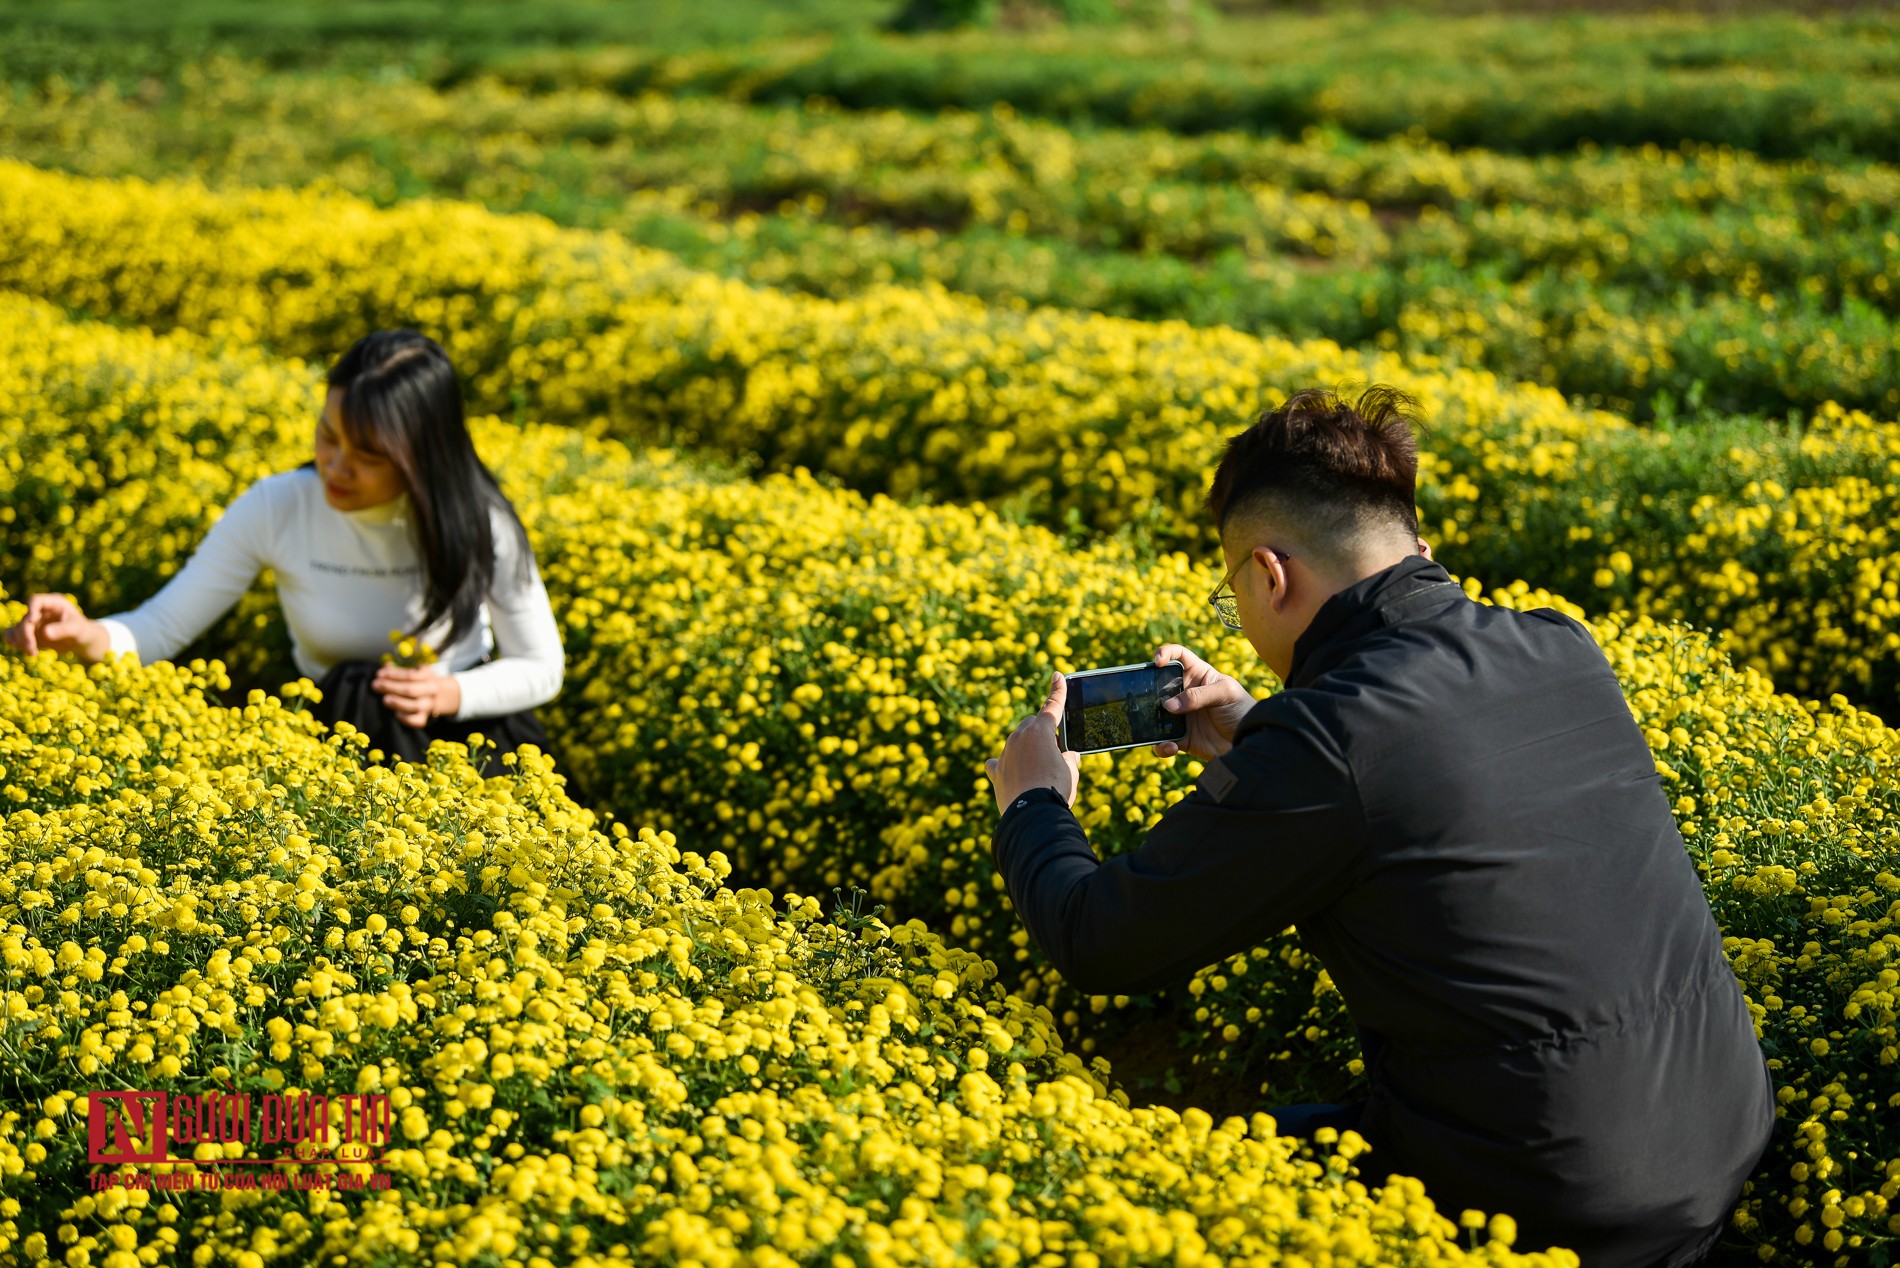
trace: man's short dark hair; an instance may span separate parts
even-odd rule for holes
[[[1350,403],[1333,390],[1314,388],[1297,392],[1278,408],[1263,411],[1248,429],[1229,438],[1206,501],[1219,532],[1239,517],[1259,516],[1296,530],[1321,570],[1341,572],[1361,553],[1361,547],[1385,539],[1410,545],[1417,536],[1416,503],[1417,431],[1423,431],[1415,399],[1396,388],[1375,384]]]

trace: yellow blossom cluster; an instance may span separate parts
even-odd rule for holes
[[[1226,131],[1188,138],[1155,128],[1077,130],[996,105],[985,111],[844,110],[822,100],[775,108],[650,91],[626,98],[591,87],[529,90],[485,76],[444,90],[416,81],[270,73],[260,65],[217,58],[183,68],[163,110],[105,83],[80,96],[55,88],[0,106],[0,149],[47,165],[102,176],[201,173],[223,185],[335,185],[386,203],[416,192],[478,200],[496,211],[532,210],[688,252],[694,263],[836,297],[880,280],[935,281],[996,300],[1012,296],[1145,318],[1173,317],[1435,354],[1630,410],[1696,399],[1749,413],[1832,400],[1890,412],[1899,405],[1892,323],[1900,302],[1887,273],[1895,231],[1879,211],[1900,196],[1900,168],[1773,160],[1710,144],[1521,157],[1409,138],[1362,143],[1316,128],[1297,140]]]
[[[0,411],[11,423],[0,435],[0,581],[18,592],[53,591],[73,594],[88,616],[99,617],[147,598],[182,567],[207,526],[242,489],[266,474],[299,464],[312,456],[315,371],[298,361],[266,361],[249,352],[220,356],[201,343],[68,321],[53,307],[0,294]],[[267,569],[262,584],[205,635],[220,647],[245,639],[262,656],[288,657],[290,644],[275,602],[274,579]]]
[[[1799,427],[1741,418],[1681,429],[1600,428],[1586,436],[1546,433],[1514,438],[1454,417],[1439,420],[1421,462],[1419,502],[1423,530],[1441,554],[1493,587],[1529,575],[1561,593],[1591,597],[1595,610],[1684,621],[1709,630],[1724,650],[1787,690],[1822,698],[1839,692],[1900,719],[1900,553],[1891,527],[1900,508],[1900,425],[1829,403]]]
[[[954,935],[1002,955],[1012,922],[980,909],[977,886],[992,895],[984,806],[994,807],[981,767],[999,735],[1036,706],[1049,673],[1149,657],[1162,642],[1183,641],[1230,665],[1262,694],[1268,677],[1203,601],[1218,576],[1215,557],[1145,556],[1118,537],[1070,551],[1049,530],[1014,524],[981,504],[906,507],[885,496],[866,498],[800,471],[751,482],[703,475],[674,453],[637,453],[588,429],[475,419],[472,434],[522,515],[562,628],[572,687],[546,708],[566,758],[589,787],[610,788],[629,815],[655,808],[768,885],[860,883],[920,914],[965,908]],[[281,363],[268,391],[264,359],[209,355],[201,341],[69,322],[47,306],[0,298],[0,347],[8,350],[22,439],[0,449],[9,530],[0,563],[12,585],[74,592],[91,616],[141,601],[182,565],[212,515],[257,477],[308,457],[315,374]],[[267,579],[194,646],[251,677],[285,666],[283,628]],[[1143,754],[1085,759],[1104,802],[1185,790],[1190,764]],[[125,415],[218,453],[219,436],[234,441],[221,463],[119,424]],[[145,448],[136,466],[117,455]],[[1025,558],[1047,562],[1025,576]]]
[[[393,650],[382,654],[383,663],[409,667],[433,664],[438,659],[436,649],[426,642],[406,635],[399,629],[392,629],[389,635]]]
[[[1841,691],[1877,708],[1900,699],[1900,632],[1890,628],[1900,564],[1891,544],[1900,426],[1829,404],[1798,432],[1751,420],[1657,432],[1605,412],[1575,409],[1553,390],[1337,346],[1049,309],[995,308],[932,288],[880,287],[837,301],[744,286],[605,234],[424,200],[381,211],[346,195],[280,192],[214,193],[194,184],[82,181],[7,162],[0,171],[0,283],[126,319],[257,341],[319,360],[359,337],[364,311],[436,333],[471,380],[477,404],[509,410],[518,394],[544,422],[607,420],[611,433],[631,441],[708,447],[760,470],[806,466],[892,496],[987,500],[1053,524],[1136,529],[1165,544],[1214,549],[1202,495],[1224,438],[1297,385],[1380,380],[1415,392],[1427,424],[1418,495],[1426,536],[1491,586],[1530,576],[1569,594],[1602,591],[1607,607],[1723,628],[1731,651],[1792,689],[1821,696]]]
[[[139,666],[121,655],[93,667],[48,653],[0,658],[0,960],[5,970],[0,1076],[14,1093],[0,1110],[0,1262],[121,1265],[267,1262],[784,1265],[840,1258],[871,1264],[1255,1263],[1573,1265],[1569,1251],[1513,1254],[1508,1218],[1475,1251],[1412,1179],[1360,1180],[1365,1143],[1350,1133],[1310,1147],[1274,1134],[1272,1120],[1132,1107],[1100,1063],[1064,1051],[1049,1014],[996,985],[993,965],[912,923],[894,926],[791,892],[726,887],[727,857],[685,849],[670,831],[603,822],[567,798],[532,745],[509,756],[509,772],[483,781],[463,745],[438,740],[426,765],[362,763],[360,732],[326,733],[299,705],[316,691],[307,679],[225,708],[204,693],[229,682],[219,661]],[[381,1162],[354,1159],[331,1121],[308,1158],[271,1167],[339,1177],[389,1173],[386,1190],[248,1188],[218,1196],[123,1185],[92,1191],[86,1159],[90,1097],[125,1085],[154,1090],[387,1095],[395,1123]],[[209,1139],[144,1170],[163,1177],[256,1147]],[[17,620],[24,607],[0,592],[0,619]]]
[[[1504,387],[1489,373],[1442,373],[1319,340],[1299,343],[1171,322],[1148,323],[1052,309],[993,308],[937,288],[878,287],[839,302],[757,288],[682,267],[675,258],[602,233],[562,229],[537,216],[495,216],[468,205],[417,200],[384,210],[345,195],[280,191],[212,192],[195,183],[80,180],[5,161],[0,173],[0,284],[127,321],[252,341],[313,358],[356,337],[365,311],[436,334],[486,407],[509,408],[519,392],[542,422],[576,422],[604,416],[623,439],[708,446],[780,470],[803,464],[896,496],[1017,499],[1056,522],[1073,512],[1091,527],[1112,528],[1149,511],[1161,533],[1206,543],[1200,508],[1210,456],[1225,433],[1300,382],[1379,379],[1416,391],[1431,418],[1482,420],[1501,431],[1578,433],[1619,424],[1612,416],[1576,412],[1549,389]]]

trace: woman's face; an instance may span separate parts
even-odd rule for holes
[[[338,510],[360,510],[393,500],[404,491],[401,474],[388,456],[351,445],[344,430],[340,413],[343,396],[342,388],[330,388],[315,434],[315,462],[324,483],[326,500]]]

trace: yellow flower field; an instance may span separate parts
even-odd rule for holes
[[[1900,240],[1900,23],[1883,14],[1458,14],[1149,0],[737,0],[721,5],[446,0],[0,4],[0,627],[51,591],[101,618],[155,595],[247,487],[311,459],[327,366],[368,331],[410,326],[439,340],[459,371],[472,439],[525,524],[566,652],[561,694],[535,708],[547,734],[488,769],[481,734],[393,765],[354,726],[317,723],[318,688],[295,668],[271,570],[169,664],[0,651],[0,1268],[558,1268],[896,1268],[1582,1268],[1572,1250],[1524,1244],[1516,1212],[1452,1207],[1352,1131],[1282,1138],[1270,1109],[1367,1095],[1359,1033],[1334,982],[1291,927],[1151,994],[1096,995],[1063,978],[1025,931],[989,852],[998,811],[984,765],[1059,672],[1145,660],[1181,642],[1265,698],[1279,683],[1206,601],[1224,569],[1204,496],[1226,440],[1298,388],[1391,384],[1419,403],[1418,530],[1474,602],[1565,612],[1589,629],[1621,687],[1716,923],[1774,1084],[1775,1131],[1706,1268],[1891,1268],[1900,1261]],[[1083,756],[1075,813],[1101,859],[1134,851],[1204,767],[1141,749]],[[441,652],[395,629],[380,659],[413,668]]]
[[[939,291],[886,286],[835,302],[720,279],[609,235],[423,200],[381,211],[349,196],[284,192],[215,193],[190,184],[79,180],[0,161],[0,282],[78,309],[322,359],[352,341],[370,320],[413,323],[438,335],[468,377],[478,406],[576,425],[598,418],[625,441],[699,447],[753,470],[809,467],[894,497],[975,500],[1078,532],[1128,530],[1141,542],[1214,552],[1199,503],[1220,441],[1300,383],[1380,379],[1418,394],[1431,430],[1420,472],[1420,517],[1431,541],[1493,587],[1526,576],[1626,611],[1716,628],[1727,650],[1790,689],[1889,709],[1900,696],[1900,555],[1890,529],[1900,498],[1900,425],[1829,405],[1797,435],[1763,424],[1656,432],[1602,411],[1576,411],[1552,390],[1313,341],[1303,343],[1049,309],[994,307]]]
[[[363,769],[261,693],[230,710],[201,697],[221,672],[0,658],[0,830],[8,989],[6,1078],[22,1090],[20,1166],[83,1166],[71,1093],[120,1059],[194,1085],[217,1077],[398,1083],[421,1108],[411,1178],[490,1187],[423,1207],[470,1201],[525,1255],[581,1256],[538,1203],[643,1216],[700,1248],[733,1201],[716,1199],[686,1134],[624,1145],[637,1174],[590,1205],[610,1141],[584,1137],[600,1161],[546,1150],[554,1131],[664,1120],[714,1148],[700,1119],[724,1095],[774,1088],[771,1113],[813,1122],[788,1170],[740,1149],[725,1160],[766,1167],[814,1247],[942,1240],[985,1262],[1025,1244],[1026,1193],[1085,1193],[1062,1236],[1149,1257],[1187,1209],[1208,1251],[1232,1259],[1264,1209],[1316,1219],[1348,1240],[1331,1251],[1390,1260],[1456,1239],[1443,1224],[1379,1225],[1381,1196],[1333,1188],[1320,1215],[1276,1195],[1325,1185],[1249,1124],[1231,1140],[1188,1111],[1165,1164],[1144,1151],[1176,1129],[1163,1111],[1126,1111],[1098,1061],[1142,1012],[1174,1020],[1197,1069],[1261,1088],[1260,1105],[1351,1090],[1353,1049],[1337,996],[1289,934],[1199,974],[1181,1000],[1078,997],[1030,949],[987,862],[994,806],[980,767],[1051,669],[1141,659],[1162,637],[1184,640],[1265,690],[1265,677],[1206,611],[1212,560],[1141,553],[1125,538],[1078,549],[978,505],[906,507],[798,473],[734,481],[670,451],[634,451],[593,426],[515,424],[478,418],[476,442],[521,510],[563,622],[574,686],[547,711],[553,743],[618,821],[677,832],[671,852],[567,802],[545,764],[483,788],[457,760],[441,776]],[[1683,627],[1612,614],[1592,623],[1650,740],[1778,1077],[1784,1122],[1736,1217],[1734,1235],[1771,1262],[1863,1253],[1900,1235],[1900,1142],[1890,1125],[1900,944],[1895,732],[1842,701],[1800,703]],[[0,572],[10,587],[72,589],[94,615],[148,595],[191,551],[206,516],[258,476],[304,459],[317,400],[316,368],[171,335],[116,331],[13,297],[0,300],[0,407],[23,424],[0,441]],[[766,1051],[734,1039],[736,966],[812,984],[800,1055],[854,1060],[901,1127],[865,1145],[835,1064],[771,1069]],[[1139,751],[1084,759],[1083,820],[1103,854],[1127,849],[1198,771]],[[1061,1074],[1086,1100],[1040,1102],[1122,1161],[1128,1207],[1102,1208],[1085,1160],[1064,1178],[1012,1169],[1007,1141],[1027,1145],[1038,1167],[1059,1156],[1009,1125]],[[666,1038],[628,1039],[588,1006],[617,999],[608,966],[651,964],[653,994],[675,948],[707,974],[674,964]],[[285,663],[267,586],[206,637],[255,678]],[[829,931],[809,894],[863,884],[894,918],[868,942]],[[930,1115],[973,1069],[992,1081],[1013,1061],[1026,1081],[997,1083],[983,1131]],[[433,1231],[425,1210],[395,1202],[339,1226],[338,1248]],[[903,1009],[820,975],[827,953],[862,956],[913,993]],[[333,1235],[243,1204],[238,1225],[192,1231],[299,1256],[253,1230]],[[970,1041],[950,1054],[862,1046],[908,1016]],[[549,1106],[508,1099],[493,1063],[521,1078],[524,1052],[548,1060]],[[725,1233],[761,1263],[796,1234],[756,1221]],[[86,1221],[123,1192],[57,1218],[107,1251],[127,1236]],[[1522,582],[1489,591],[1490,602],[1584,611]],[[950,1172],[973,1159],[1015,1187],[984,1199]],[[729,928],[698,961],[666,927]],[[852,1225],[840,1208],[875,1193],[890,1218]],[[1270,1187],[1226,1207],[1231,1164]],[[470,1116],[496,1107],[534,1118],[536,1135]],[[983,1012],[934,1015],[980,985]],[[713,1047],[746,1078],[694,1065]],[[723,1110],[732,1133],[764,1102]],[[518,1012],[544,1027],[519,1039]]]
[[[448,88],[402,78],[273,73],[268,65],[216,57],[184,67],[161,104],[110,81],[78,93],[59,78],[0,103],[0,151],[51,167],[93,176],[201,175],[219,186],[333,186],[386,203],[423,194],[474,200],[500,212],[527,210],[691,254],[697,265],[836,298],[878,281],[938,281],[951,289],[1150,319],[1172,318],[1442,356],[1623,411],[1670,412],[1695,400],[1746,413],[1810,412],[1828,399],[1890,415],[1900,405],[1889,264],[1896,235],[1880,209],[1894,204],[1900,170],[1882,164],[1768,160],[1732,146],[1690,143],[1524,156],[1447,146],[1416,135],[1369,142],[1316,126],[1292,137],[1072,127],[994,103],[984,111],[847,109],[821,96],[774,108],[649,89],[631,97],[575,83],[599,78],[599,64],[570,56],[524,74],[481,75]]]
[[[11,1091],[0,1114],[0,1260],[104,1265],[191,1262],[438,1262],[790,1264],[828,1253],[867,1263],[1264,1263],[1575,1264],[1575,1255],[1511,1255],[1508,1220],[1475,1255],[1414,1183],[1371,1189],[1351,1177],[1356,1135],[1314,1153],[1253,1120],[1127,1107],[1094,1067],[1063,1051],[1047,1013],[995,987],[993,966],[912,924],[826,919],[817,898],[726,886],[726,857],[683,849],[670,831],[601,824],[563,796],[532,749],[484,783],[459,745],[439,745],[428,768],[368,766],[289,703],[257,691],[241,709],[207,703],[202,688],[228,682],[217,663],[82,666],[48,655],[0,658],[1,944],[8,980],[0,1074]],[[84,1193],[87,1090],[123,1084],[185,1090],[227,1078],[249,1087],[387,1094],[399,1124],[384,1161],[397,1183],[360,1202],[337,1190],[235,1192],[198,1204],[128,1187]],[[196,1146],[199,1165],[241,1152],[236,1140]],[[345,1155],[314,1165],[335,1174],[370,1169]]]

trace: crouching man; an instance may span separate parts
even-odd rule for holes
[[[1587,628],[1552,609],[1517,612],[1472,601],[1416,535],[1414,422],[1403,395],[1376,387],[1353,404],[1321,391],[1302,392],[1228,441],[1208,497],[1228,574],[1209,601],[1228,628],[1241,630],[1284,689],[1261,701],[1182,645],[1160,646],[1154,659],[1185,664],[1186,752],[1207,764],[1191,794],[1169,807],[1136,851],[1099,862],[1072,812],[1079,769],[1055,738],[1067,690],[1058,676],[1042,709],[1019,723],[988,768],[1001,813],[992,848],[1009,896],[1035,943],[1070,983],[1090,994],[1137,994],[1184,982],[1195,970],[1255,946],[1292,924],[1335,981],[1360,1035],[1369,1094],[1362,1102],[1272,1109],[1288,1134],[1353,1127],[1373,1148],[1359,1161],[1368,1184],[1394,1173],[1420,1177],[1441,1212],[1509,1213],[1518,1222],[1517,1250],[1571,1247],[1587,1268],[1682,1268],[1707,1254],[1768,1143],[1775,1119],[1772,1078],[1650,752],[1607,661]]]

